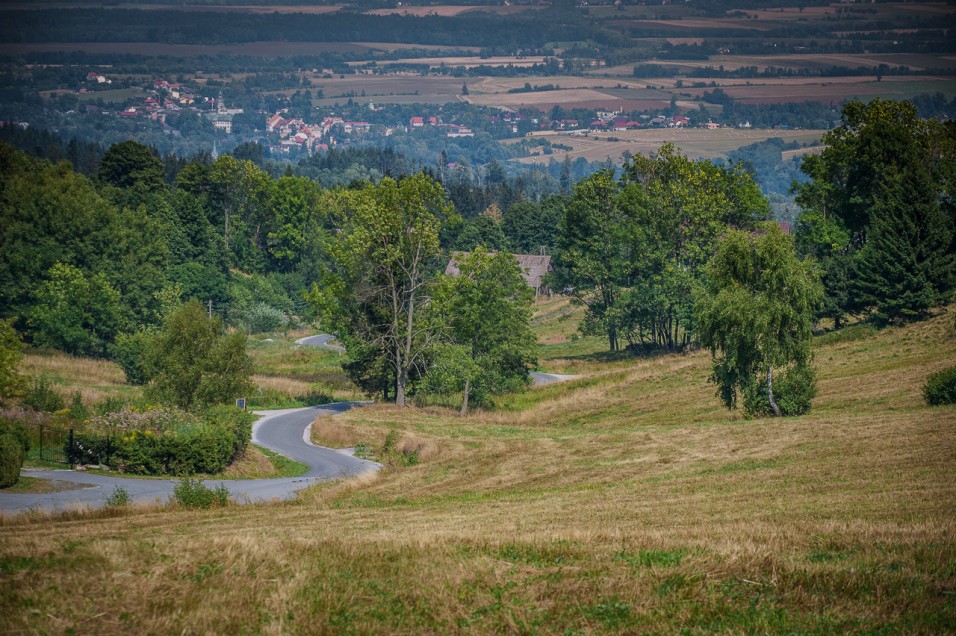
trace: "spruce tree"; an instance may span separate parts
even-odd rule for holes
[[[891,175],[884,184],[872,210],[867,242],[857,258],[855,290],[862,304],[875,307],[874,317],[881,323],[899,322],[923,317],[931,307],[942,302],[953,286],[954,259],[949,249],[952,239],[951,223],[938,204],[932,177],[918,164],[903,172]]]

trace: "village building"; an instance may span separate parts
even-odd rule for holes
[[[543,279],[549,272],[553,271],[550,255],[514,254],[521,270],[521,276],[525,281],[535,292],[535,300],[541,295],[551,295],[552,290],[544,284]],[[445,274],[451,276],[457,276],[460,272],[457,259],[467,257],[469,253],[461,252],[453,254],[445,270]]]
[[[211,113],[207,113],[207,116],[211,121],[215,128],[228,134],[232,133],[233,116],[242,112],[242,109],[228,109],[225,104],[221,90],[219,96],[216,102],[216,110]]]

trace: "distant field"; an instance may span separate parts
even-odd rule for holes
[[[92,92],[84,94],[75,94],[79,101],[84,102],[90,102],[100,100],[109,103],[117,103],[121,104],[132,98],[140,97],[145,95],[144,91],[139,88],[129,88],[127,89],[120,89]]]
[[[490,12],[504,15],[533,10],[537,10],[544,7],[532,5],[514,5],[508,6],[500,5],[430,5],[426,6],[401,6],[393,8],[369,10],[365,13],[377,15],[393,15],[426,16],[434,15],[448,17],[476,11]]]
[[[330,52],[353,53],[368,52],[371,60],[375,51],[390,51],[413,49],[431,51],[446,51],[452,47],[416,44],[360,42],[309,42],[261,41],[257,42],[218,45],[180,44],[168,44],[148,42],[77,42],[42,43],[0,43],[0,55],[18,55],[30,53],[63,52],[78,51],[93,54],[129,54],[178,57],[215,56],[221,54],[241,55],[270,58],[277,57],[316,55]],[[478,50],[474,47],[453,47],[456,51]],[[405,61],[416,63],[423,63],[413,57]]]
[[[838,103],[844,100],[857,97],[882,95],[886,92],[880,87],[874,85],[860,84],[848,84],[840,83],[834,84],[822,83],[824,84],[791,86],[781,85],[759,86],[730,86],[723,89],[725,93],[729,95],[739,102],[750,104],[764,104],[815,101],[827,103]],[[689,93],[696,95],[703,95],[706,91],[714,89],[690,89]]]
[[[888,3],[870,4],[865,6],[866,15],[871,18],[888,19],[905,16],[909,17],[914,14],[930,16],[943,16],[952,15],[954,11],[952,6],[942,2],[886,2]],[[745,9],[743,12],[760,20],[785,20],[794,21],[824,18],[828,16],[835,16],[839,8],[845,8],[844,4],[834,3],[828,6],[806,7],[796,6],[767,9]]]
[[[613,26],[622,26],[634,28],[651,28],[659,30],[677,31],[697,31],[711,29],[727,29],[765,31],[780,27],[776,24],[740,18],[686,18],[679,20],[624,20],[612,22]]]
[[[570,136],[560,136],[555,133],[535,136],[545,136],[553,143],[571,146],[573,150],[510,160],[517,163],[528,164],[564,160],[565,154],[572,160],[582,157],[589,161],[618,160],[624,152],[647,154],[655,152],[663,143],[674,143],[683,153],[692,158],[711,159],[724,156],[732,150],[771,138],[778,138],[803,144],[817,142],[824,131],[814,130],[747,130],[726,128],[717,130],[661,128],[621,132],[593,134],[586,137]],[[608,141],[609,136],[620,141]],[[510,140],[513,144],[519,140]]]
[[[922,54],[796,54],[774,55],[713,55],[707,60],[650,60],[641,63],[674,67],[683,71],[705,68],[715,68],[722,67],[726,70],[731,71],[746,67],[755,67],[761,72],[769,66],[798,70],[807,69],[828,69],[834,67],[844,67],[854,69],[861,67],[877,69],[882,63],[892,67],[906,66],[915,71],[921,71],[929,69],[956,69],[956,56],[949,54],[944,55]],[[614,77],[633,77],[634,62],[608,67],[593,69],[587,74]],[[666,38],[673,43],[694,43],[700,38]],[[854,81],[854,76],[843,78],[825,78],[839,81]],[[913,77],[899,77],[905,81]],[[762,78],[751,81],[766,81]],[[695,81],[685,77],[685,81]]]
[[[591,89],[569,89],[561,90],[508,94],[472,95],[467,96],[469,102],[481,105],[507,105],[513,107],[526,106],[549,107],[558,104],[607,101],[615,99],[606,93]]]
[[[545,60],[545,56],[499,56],[483,58],[478,56],[448,56],[444,57],[422,58],[404,58],[393,60],[384,60],[378,63],[384,66],[391,64],[426,64],[435,68],[442,66],[472,68],[478,66],[503,66],[512,65],[519,68],[540,64]],[[364,65],[364,61],[349,62],[350,66]]]
[[[194,12],[231,12],[254,13],[299,13],[320,14],[338,11],[344,5],[319,5],[315,6],[301,5],[212,5],[124,3],[120,4],[106,3],[66,2],[43,3],[18,2],[14,3],[4,3],[3,7],[8,10],[72,8],[82,8],[86,9],[101,8],[113,9],[117,8],[151,10],[172,10]]]
[[[35,43],[0,43],[0,55],[15,55],[38,52],[70,52],[77,51],[93,54],[107,54],[111,53],[177,57],[214,56],[224,53],[228,54],[264,57],[276,57],[317,54],[331,52],[345,52],[356,53],[370,50],[371,46],[342,42],[261,42],[219,45],[168,44],[145,42],[123,43],[89,42]]]
[[[657,78],[646,80],[587,76],[577,77],[456,78],[445,76],[426,76],[411,73],[404,75],[348,75],[344,77],[323,78],[320,74],[311,74],[312,87],[323,89],[326,98],[314,101],[317,106],[341,103],[353,92],[353,99],[367,99],[376,103],[441,103],[465,101],[473,104],[514,110],[529,106],[546,111],[558,104],[566,108],[587,108],[637,110],[655,110],[668,107],[672,96],[677,95],[679,107],[694,109],[699,104],[693,99],[713,90],[712,86],[697,88],[688,87],[692,80],[680,80],[684,85],[678,89],[676,78]],[[934,76],[889,76],[878,82],[876,76],[859,77],[740,79],[720,79],[713,82],[740,102],[756,104],[813,101],[838,103],[846,99],[879,97],[904,98],[923,93],[942,92],[949,97],[956,95],[956,77]],[[511,89],[522,88],[527,83],[537,88],[552,83],[556,90],[510,93]],[[462,84],[468,84],[469,95],[460,96]]]
[[[330,105],[343,102],[351,95],[353,99],[372,101],[376,103],[441,103],[465,101],[473,104],[510,109],[533,106],[543,111],[550,110],[556,103],[567,107],[618,108],[642,110],[663,108],[669,104],[671,92],[663,90],[646,89],[642,83],[599,78],[558,76],[505,78],[485,77],[459,78],[410,73],[402,75],[347,75],[343,77],[324,78],[321,74],[309,74],[313,89],[322,88],[325,98],[313,100],[315,105]],[[513,93],[508,91],[523,87],[525,83],[538,87],[550,84],[561,87],[557,90]],[[462,84],[468,84],[469,95],[461,95]]]

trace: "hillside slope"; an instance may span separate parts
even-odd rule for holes
[[[671,633],[679,626],[689,631],[830,632],[896,631],[934,633],[956,631],[956,434],[956,407],[926,407],[919,393],[927,374],[956,363],[956,336],[951,312],[917,325],[874,333],[861,328],[830,335],[816,345],[820,393],[810,415],[792,420],[749,420],[721,408],[707,379],[710,361],[706,352],[619,362],[572,361],[582,379],[509,398],[497,412],[458,417],[449,410],[371,406],[315,425],[321,441],[381,446],[388,431],[398,430],[398,448],[419,449],[421,464],[387,469],[373,481],[322,485],[305,493],[297,503],[196,512],[161,510],[125,515],[68,515],[53,523],[48,518],[3,519],[0,528],[0,631],[249,632],[282,633],[612,632]]]

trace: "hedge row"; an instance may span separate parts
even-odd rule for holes
[[[250,413],[231,407],[215,407],[205,414],[200,425],[163,433],[137,430],[110,435],[82,432],[74,435],[74,447],[66,449],[72,463],[99,463],[121,472],[149,475],[188,475],[200,473],[213,474],[221,472],[247,447],[251,434],[251,427],[255,417]]]

